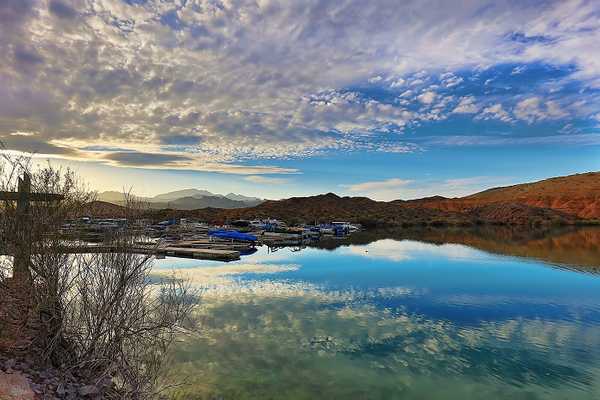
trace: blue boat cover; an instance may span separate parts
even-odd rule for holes
[[[257,241],[257,236],[249,234],[231,230],[215,229],[217,230],[210,230],[208,235],[224,239],[230,239],[242,241],[249,241],[253,242]]]

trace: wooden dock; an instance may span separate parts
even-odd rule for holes
[[[254,247],[254,244],[250,243],[233,242],[225,241],[197,240],[184,240],[171,243],[175,247],[187,247],[199,249],[209,249],[230,250],[245,251],[249,250]]]
[[[155,250],[155,254],[176,257],[210,260],[225,261],[232,261],[240,259],[240,252],[235,250],[214,249],[202,248],[178,247],[170,247],[160,247]]]
[[[145,254],[204,260],[225,261],[234,261],[240,259],[240,251],[227,249],[196,248],[173,246],[145,246],[137,245],[124,250],[128,253]],[[81,244],[83,245],[65,246],[57,250],[68,254],[101,253],[109,253],[124,252],[123,247],[106,244]],[[6,249],[0,252],[0,254],[12,254],[12,251]]]

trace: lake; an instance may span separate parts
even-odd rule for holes
[[[168,375],[187,382],[174,391],[179,399],[600,399],[600,274],[600,229],[589,229],[534,232],[504,228],[473,230],[425,230],[386,232],[362,232],[342,241],[333,239],[319,243],[316,248],[295,249],[285,248],[272,252],[266,248],[232,263],[174,259],[157,260],[155,274],[164,274],[172,269],[202,289],[202,299],[195,316],[199,327],[193,334],[182,336],[176,346]]]

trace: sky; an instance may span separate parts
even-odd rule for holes
[[[491,187],[531,181],[554,176],[600,170],[600,1],[486,1],[308,0],[304,1],[236,0],[0,0],[0,152],[33,154],[37,162],[71,167],[96,190],[130,190],[142,196],[187,188],[202,188],[218,193],[233,192],[274,199],[330,192],[384,200],[417,198],[431,195],[462,196]]]

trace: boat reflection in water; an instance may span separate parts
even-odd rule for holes
[[[164,259],[154,267],[157,275],[170,273],[172,268],[205,290],[196,315],[198,326],[194,335],[185,335],[177,346],[169,373],[173,377],[187,377],[189,384],[175,390],[177,398],[184,399],[343,399],[600,399],[600,275],[600,230],[589,228],[531,233],[512,229],[458,230],[432,230],[392,232],[361,232],[343,240],[320,241],[319,248],[306,248],[299,252],[283,249],[271,254],[261,247],[257,253],[228,264],[205,261]]]

